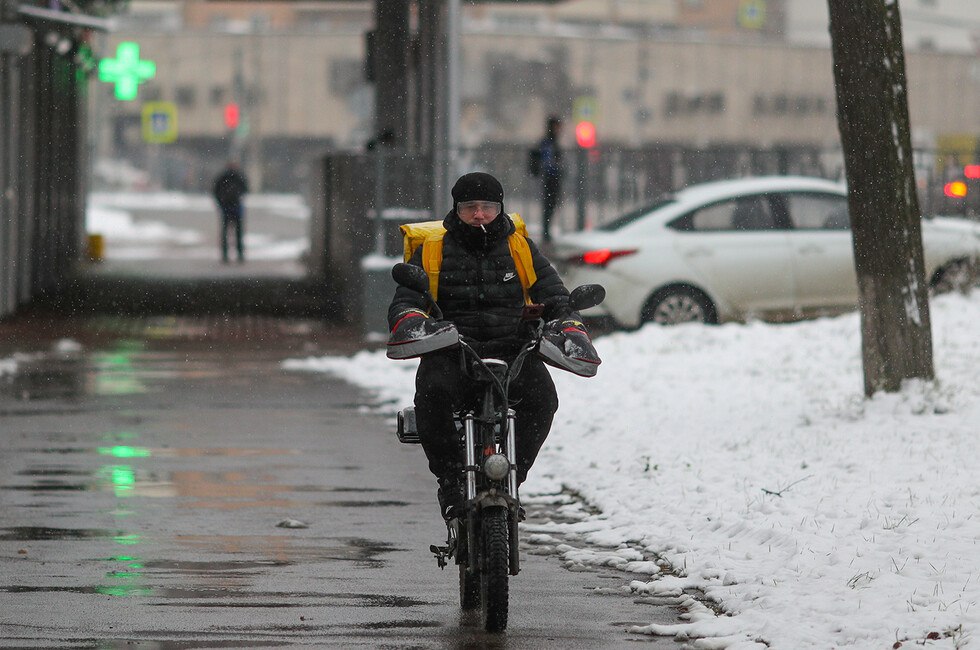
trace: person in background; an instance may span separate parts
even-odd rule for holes
[[[551,242],[551,225],[554,213],[560,203],[562,183],[565,173],[559,141],[562,123],[558,116],[552,115],[547,118],[545,135],[530,153],[529,162],[529,171],[533,176],[540,177],[542,184],[542,241],[547,244]]]
[[[243,233],[244,229],[244,212],[242,200],[244,195],[248,192],[248,182],[238,163],[230,160],[225,168],[214,181],[213,194],[220,211],[220,249],[223,263],[228,263],[228,229],[233,226],[235,233],[235,240],[238,262],[243,264],[244,260]]]

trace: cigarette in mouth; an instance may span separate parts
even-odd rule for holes
[[[480,226],[481,230],[485,233],[487,232],[484,224],[480,224]]]

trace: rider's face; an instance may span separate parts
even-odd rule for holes
[[[457,203],[457,213],[462,221],[468,225],[475,227],[483,226],[490,223],[495,220],[500,213],[502,208],[501,203],[492,201],[467,201]]]

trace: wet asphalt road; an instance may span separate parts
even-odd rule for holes
[[[0,379],[0,647],[184,648],[278,646],[404,648],[562,648],[679,647],[672,641],[627,633],[629,625],[677,621],[678,611],[637,601],[621,589],[632,577],[615,572],[567,572],[557,556],[524,547],[522,573],[511,580],[511,617],[506,635],[487,636],[474,618],[459,614],[455,568],[440,571],[427,549],[444,535],[420,448],[398,444],[387,420],[358,408],[366,397],[341,381],[321,375],[283,372],[280,359],[324,353],[323,345],[295,335],[286,346],[275,332],[309,332],[301,326],[271,328],[255,345],[196,340],[184,345],[175,334],[186,322],[169,320],[132,328],[127,337],[103,337],[78,352],[21,360],[20,374]],[[279,527],[287,519],[306,523],[306,528]],[[548,511],[531,510],[531,522],[548,517]]]

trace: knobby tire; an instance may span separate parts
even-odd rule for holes
[[[483,567],[480,577],[481,612],[485,630],[489,632],[499,632],[505,630],[507,625],[508,605],[509,554],[510,550],[509,539],[508,512],[506,508],[494,507],[483,510],[482,523]]]

